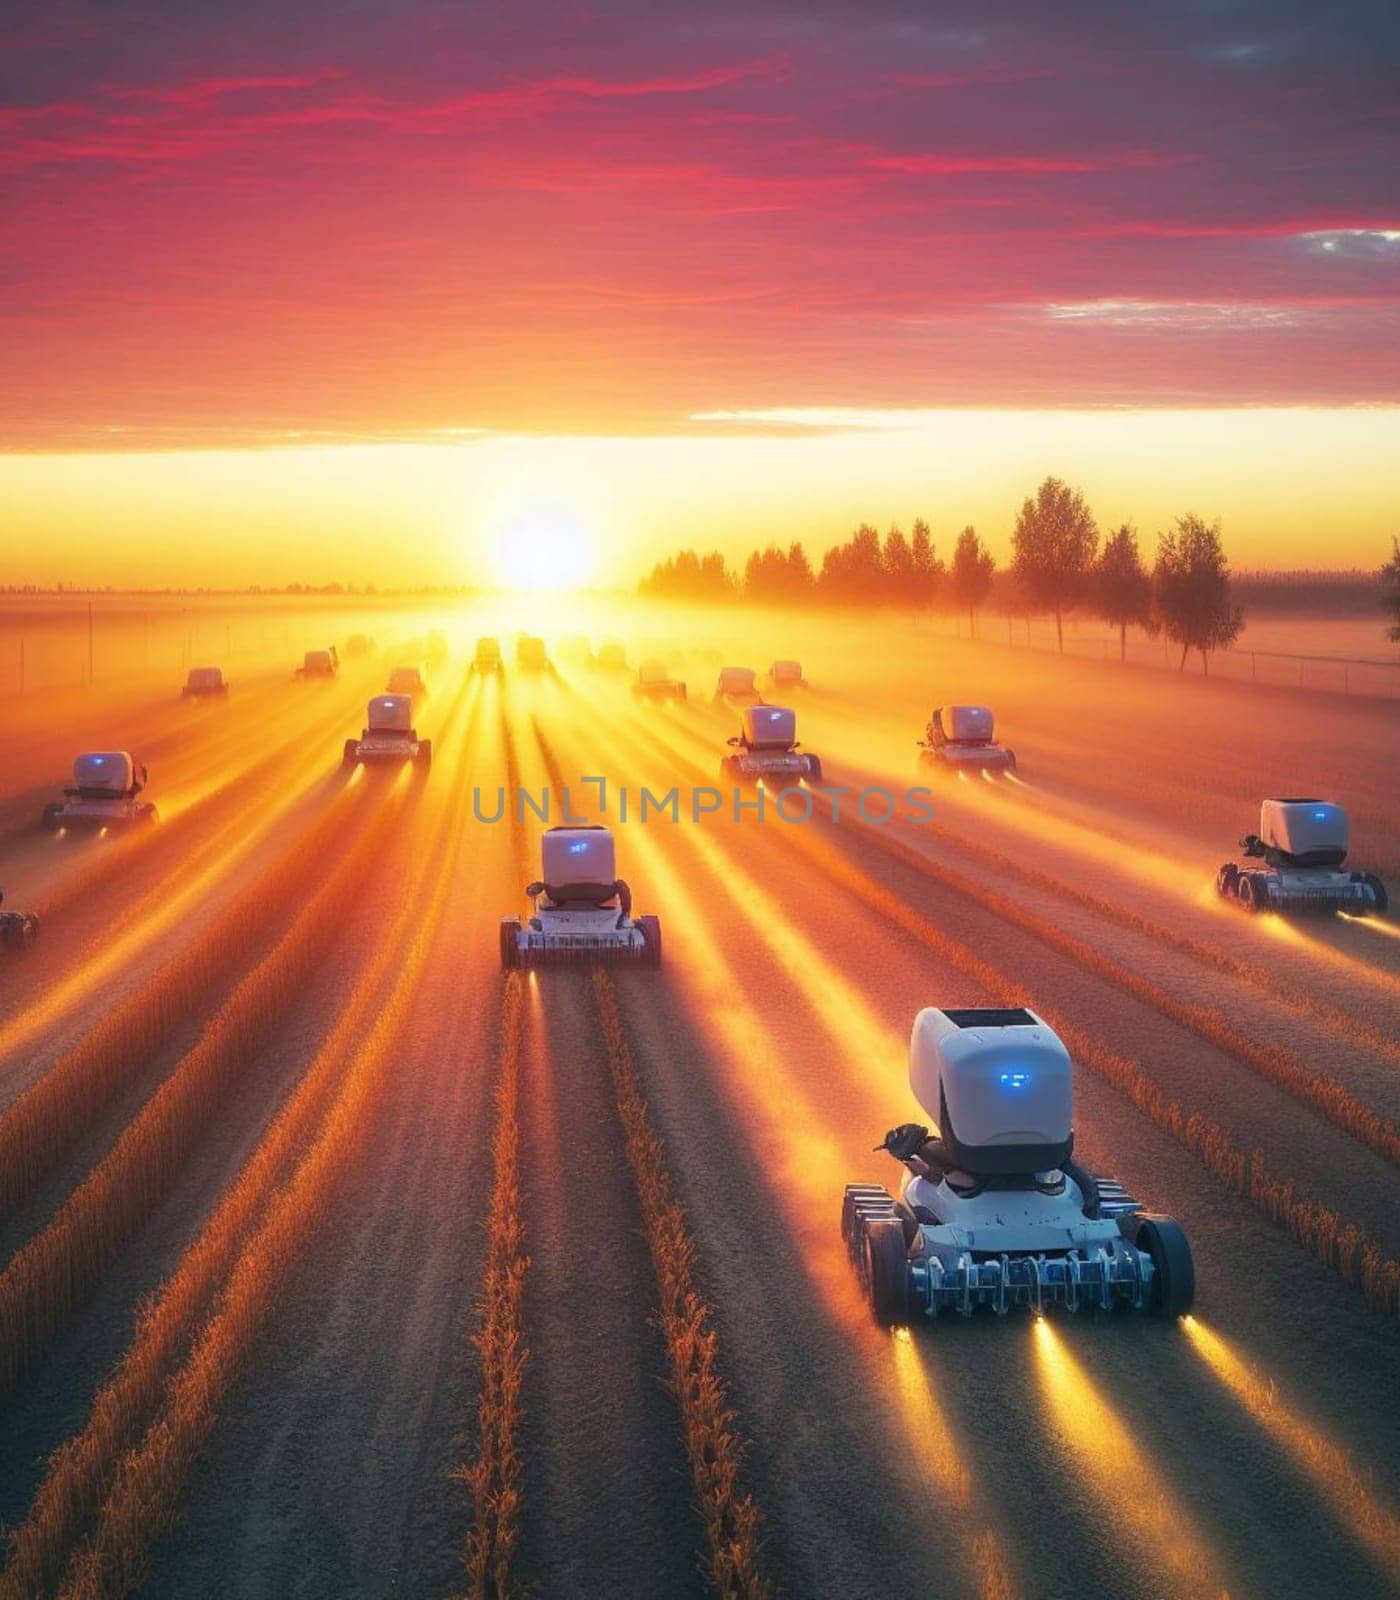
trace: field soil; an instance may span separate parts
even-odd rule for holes
[[[0,1137],[18,1160],[0,1230],[0,1519],[12,1535],[0,1596],[296,1597],[478,1595],[946,1597],[1393,1596],[1400,1577],[1400,1316],[1400,922],[1253,918],[1216,898],[1213,878],[1270,794],[1318,793],[1349,808],[1353,865],[1400,881],[1400,711],[1388,704],[953,640],[913,623],[617,610],[591,624],[688,680],[689,700],[653,705],[574,657],[546,615],[554,672],[475,675],[468,665],[476,634],[507,630],[504,615],[380,616],[400,636],[325,685],[295,683],[281,657],[254,653],[226,705],[193,708],[155,681],[72,690],[0,733],[0,882],[11,906],[44,916],[38,947],[0,960]],[[907,1031],[923,1005],[1003,1005],[1015,998],[1053,1021],[1075,1054],[1076,1156],[1187,1229],[1199,1287],[1189,1322],[1126,1314],[945,1318],[890,1334],[870,1319],[838,1235],[843,1184],[899,1177],[874,1147],[892,1124],[925,1119],[907,1087]],[[523,787],[559,821],[565,786],[572,814],[612,825],[636,912],[661,916],[664,966],[611,968],[614,1017],[587,968],[502,973],[499,918],[524,912],[546,820],[508,794]],[[709,699],[719,666],[800,656],[799,733],[842,798],[737,818],[718,769],[738,713]],[[161,824],[136,838],[53,838],[34,825],[76,752],[131,747],[147,762]],[[435,743],[431,771],[341,772],[340,749],[390,665],[434,627],[448,635],[417,724]],[[934,705],[987,703],[1018,757],[1017,782],[922,775],[915,744]],[[635,1073],[675,1229],[663,1249],[628,1133],[618,1061]],[[677,1241],[695,1289],[687,1347],[664,1315],[661,1268]],[[721,1529],[752,1528],[752,1579],[725,1581]],[[62,1089],[71,1120],[51,1130],[34,1109]],[[518,1294],[486,1294],[500,1262],[513,1260]],[[905,791],[927,782],[933,820],[918,819]],[[723,787],[723,808],[696,819],[691,799]],[[707,1413],[701,1371],[718,1374],[724,1403]],[[490,1579],[468,1566],[489,1522]],[[733,1442],[736,1477],[705,1476]],[[642,789],[677,806],[639,817]],[[473,1483],[509,1486],[486,1508]]]

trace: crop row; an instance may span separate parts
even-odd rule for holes
[[[673,1193],[664,1147],[654,1128],[623,1024],[614,985],[604,968],[594,967],[593,982],[627,1157],[637,1193],[659,1295],[658,1318],[670,1364],[671,1385],[679,1406],[695,1498],[705,1530],[708,1553],[707,1574],[714,1591],[725,1600],[763,1600],[773,1589],[761,1572],[758,1557],[760,1514],[751,1494],[742,1488],[741,1471],[744,1448],[719,1370],[719,1337],[709,1308],[695,1284],[693,1268],[695,1248],[683,1207]]]
[[[483,1277],[479,1329],[474,1339],[480,1364],[480,1391],[477,1408],[477,1447],[473,1459],[453,1474],[470,1489],[474,1514],[466,1545],[467,1594],[474,1600],[511,1600],[522,1592],[511,1567],[518,1547],[524,1466],[519,1447],[522,1385],[528,1358],[523,1326],[523,1293],[529,1258],[525,1255],[519,1175],[520,1132],[518,1118],[519,1066],[524,998],[519,973],[506,974],[501,1016],[492,1147],[493,1185],[487,1219],[487,1251]]]

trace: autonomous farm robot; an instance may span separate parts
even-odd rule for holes
[[[227,696],[229,687],[220,668],[216,666],[195,667],[189,671],[186,682],[182,688],[182,697],[189,699],[223,698]]]
[[[727,740],[734,752],[721,760],[721,777],[732,783],[765,783],[769,788],[805,782],[814,786],[822,783],[822,764],[816,755],[799,751],[796,735],[796,715],[791,709],[765,704],[743,708],[740,734]]]
[[[595,670],[617,676],[623,676],[630,672],[625,649],[623,645],[615,641],[601,643],[592,664]]]
[[[661,962],[661,933],[659,920],[654,914],[633,918],[628,884],[616,876],[614,838],[602,825],[552,827],[542,836],[542,878],[525,889],[532,902],[532,913],[523,923],[517,916],[501,920],[500,951],[503,969],[600,962],[630,962],[657,968]]]
[[[1095,1177],[1073,1161],[1071,1057],[1052,1029],[1029,1009],[923,1009],[915,1019],[910,1042],[910,1082],[915,1096],[941,1132],[913,1123],[893,1128],[879,1147],[904,1164],[900,1198],[878,1185],[848,1184],[843,1202],[842,1235],[877,1322],[890,1327],[985,1308],[995,1312],[1128,1307],[1180,1318],[1194,1303],[1194,1270],[1188,1239],[1175,1220],[1146,1213],[1116,1180]]]
[[[1389,906],[1385,885],[1376,874],[1342,870],[1350,844],[1348,816],[1342,806],[1316,798],[1265,799],[1261,804],[1259,831],[1240,840],[1245,857],[1265,863],[1263,869],[1246,868],[1227,861],[1216,873],[1216,889],[1222,898],[1235,900],[1253,914],[1267,911],[1327,914],[1343,912],[1358,916],[1383,915]]]
[[[653,658],[642,662],[632,688],[632,693],[637,699],[645,701],[662,701],[670,699],[685,701],[687,697],[687,688],[685,682],[670,677],[663,663]]]
[[[0,948],[22,951],[30,949],[37,939],[39,927],[37,915],[4,909],[3,905],[4,895],[0,890]]]
[[[919,766],[922,771],[963,771],[1014,772],[1016,768],[1015,752],[994,740],[994,717],[990,709],[980,706],[960,705],[934,710],[926,728],[925,739],[920,742]]]
[[[809,686],[800,662],[792,659],[778,659],[771,664],[768,674],[768,682],[771,690],[777,695],[805,689]]]
[[[751,668],[730,666],[721,668],[712,700],[714,705],[726,705],[738,708],[762,703],[762,697],[757,684],[755,671]]]
[[[83,753],[74,760],[73,784],[64,789],[65,800],[45,805],[40,824],[49,833],[68,830],[97,831],[124,831],[158,821],[156,806],[138,797],[147,784],[147,769],[124,751]]]
[[[367,725],[358,739],[347,739],[344,745],[342,767],[349,769],[361,764],[411,763],[425,770],[430,766],[432,751],[431,740],[420,738],[413,724],[413,701],[407,695],[385,695],[373,697],[367,705]]]
[[[316,649],[305,652],[302,665],[295,669],[294,675],[306,679],[315,679],[328,680],[336,677],[339,670],[339,657],[336,647],[332,646],[327,649]]]
[[[386,686],[386,693],[399,696],[415,696],[420,699],[426,697],[428,690],[418,666],[398,666],[391,669]]]

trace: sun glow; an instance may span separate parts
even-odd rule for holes
[[[497,564],[502,584],[512,589],[533,591],[564,590],[579,587],[591,576],[593,569],[593,551],[590,536],[576,521],[564,514],[533,513],[515,519],[502,530],[497,543]]]

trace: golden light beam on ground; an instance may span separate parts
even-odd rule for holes
[[[1343,1451],[1281,1400],[1274,1384],[1249,1367],[1225,1339],[1190,1314],[1182,1319],[1182,1327],[1196,1353],[1250,1414],[1282,1448],[1311,1481],[1343,1527],[1361,1542],[1400,1590],[1400,1517],[1376,1497],[1366,1480]]]
[[[1229,1592],[1205,1543],[1186,1511],[1129,1430],[1073,1356],[1046,1318],[1035,1318],[1032,1334],[1041,1386],[1073,1473],[1082,1475],[1123,1525],[1132,1529],[1137,1539],[1156,1554],[1162,1586],[1158,1593],[1174,1592],[1195,1600],[1206,1595],[1226,1596]]]
[[[811,1002],[814,1015],[853,1061],[885,1060],[900,1063],[899,1082],[903,1090],[903,1063],[908,1045],[905,1036],[893,1032],[866,1001],[860,992],[789,919],[784,905],[760,887],[756,879],[738,864],[735,851],[723,851],[701,828],[692,829],[687,838],[705,860],[719,882],[730,885],[732,902],[774,953],[789,978]]]
[[[16,1050],[72,1010],[150,943],[194,914],[209,898],[221,882],[233,880],[241,863],[269,836],[294,804],[301,800],[326,762],[318,755],[302,764],[289,780],[283,796],[260,807],[253,826],[215,855],[208,866],[192,875],[181,875],[174,890],[168,885],[143,898],[135,912],[126,916],[124,930],[108,941],[78,969],[48,988],[42,999],[29,1006],[22,1015],[0,1027],[0,1057]],[[359,779],[363,769],[357,766],[349,781]]]
[[[1262,935],[1277,942],[1287,944],[1319,962],[1339,968],[1350,977],[1363,980],[1387,992],[1394,992],[1400,988],[1400,979],[1377,968],[1306,933],[1286,917],[1270,913],[1250,919],[1250,925],[1257,928]],[[1357,919],[1366,922],[1370,919]]]
[[[1374,933],[1400,939],[1400,926],[1378,918],[1357,916],[1344,912],[1338,912],[1340,919],[1350,924],[1361,926]]]
[[[901,1413],[906,1423],[907,1446],[925,1479],[936,1486],[940,1496],[951,1503],[965,1516],[976,1506],[972,1481],[961,1464],[963,1456],[954,1430],[935,1393],[919,1355],[914,1336],[908,1328],[898,1328],[891,1331],[891,1351]],[[967,1539],[969,1556],[977,1581],[980,1600],[1009,1600],[1017,1592],[1000,1542],[990,1528],[982,1525]]]

